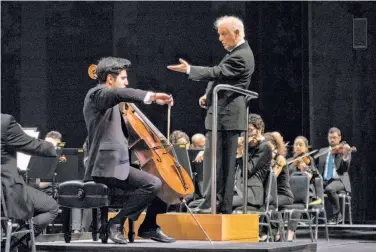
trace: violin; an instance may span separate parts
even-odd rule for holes
[[[293,162],[295,166],[297,166],[302,162],[306,164],[307,166],[310,165],[311,161],[308,156],[303,156],[305,157],[302,157],[298,159],[297,159]]]
[[[194,191],[194,185],[191,178],[184,167],[179,163],[173,147],[166,137],[163,135],[135,105],[131,103],[122,103],[122,116],[129,134],[128,140],[129,148],[134,151],[140,163],[140,167],[142,170],[152,174],[160,179],[162,183],[162,188],[157,195],[160,199],[169,204],[176,204],[181,202],[184,197],[193,193]],[[96,79],[96,66],[90,65],[88,72],[91,79]]]
[[[285,157],[281,155],[277,155],[275,159],[272,160],[272,166],[273,170],[277,177],[278,177],[281,172],[284,166],[285,167],[287,163],[287,162]]]
[[[332,146],[331,153],[332,155],[337,154],[343,154],[345,147],[344,147],[347,143],[344,141],[339,144],[333,147]],[[352,147],[350,147],[350,151],[348,152],[356,152],[357,150],[358,149],[354,146]]]
[[[341,143],[331,148],[331,153],[332,155],[339,154],[343,154],[345,149],[346,149],[345,146],[347,143],[344,141],[341,142]],[[328,149],[315,155],[313,158],[315,159],[319,157],[328,153],[330,149],[329,147]],[[352,148],[351,146],[349,152],[356,152],[357,150],[357,149],[354,145]]]
[[[297,157],[293,159],[288,161],[287,163],[288,165],[293,163],[300,171],[302,169],[299,167],[301,163],[303,163],[305,164],[307,168],[306,169],[307,172],[312,173],[310,166],[311,164],[311,159],[309,158],[311,154],[315,153],[319,150],[313,150],[313,151],[306,153]]]

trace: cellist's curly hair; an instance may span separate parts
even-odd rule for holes
[[[97,80],[98,78],[99,83],[103,83],[106,82],[106,78],[110,73],[115,79],[120,72],[120,71],[128,69],[131,65],[131,62],[128,60],[123,58],[108,57],[104,58],[103,58],[98,62],[96,70]]]

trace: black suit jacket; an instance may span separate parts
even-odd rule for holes
[[[212,96],[214,88],[219,84],[226,84],[245,89],[249,89],[252,74],[254,71],[254,56],[247,42],[245,42],[226,55],[217,66],[209,67],[191,66],[189,78],[193,80],[208,80],[209,82],[206,91],[208,109],[205,124],[206,129],[211,130],[212,128],[212,116],[213,112],[212,101]],[[246,109],[244,96],[228,91],[223,91],[218,93],[218,130],[245,130],[247,126],[247,123],[245,119]]]
[[[261,206],[264,204],[264,184],[267,177],[270,171],[272,155],[272,151],[268,144],[266,140],[264,139],[256,146],[252,148],[249,148],[248,155],[248,180],[247,184],[248,188],[248,203],[252,205],[256,205]],[[240,165],[237,170],[235,175],[236,179],[236,190],[239,196],[243,196],[244,186],[242,172],[242,165]]]
[[[351,186],[349,177],[348,172],[349,166],[350,168],[351,158],[351,153],[348,160],[346,161],[343,160],[343,154],[335,154],[334,159],[335,168],[340,180],[341,180],[344,185],[347,192],[351,192]],[[317,163],[318,169],[321,175],[324,177],[325,168],[327,156],[327,154],[324,154],[319,157]],[[328,146],[327,148],[324,148],[320,149],[318,153],[320,153],[324,152],[328,150]]]
[[[27,191],[27,187],[24,180],[20,174],[17,165],[17,152],[22,152],[26,154],[44,156],[57,156],[56,151],[53,145],[48,142],[34,138],[26,134],[11,115],[1,114],[1,181],[9,217],[17,219],[28,219],[32,217],[34,212],[33,205]]]
[[[145,99],[147,92],[142,90],[127,88],[105,88],[105,85],[99,85],[89,90],[85,98],[83,112],[88,133],[88,145],[89,145],[87,165],[84,180],[87,181],[92,180],[92,177],[109,177],[116,178],[120,180],[124,180],[128,178],[130,164],[129,160],[128,141],[124,134],[122,126],[122,118],[118,104],[121,102],[140,102]]]

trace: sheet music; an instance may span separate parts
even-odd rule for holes
[[[17,167],[21,169],[22,170],[26,170],[28,166],[31,156],[20,152],[17,152]],[[22,128],[25,133],[32,137],[37,138],[39,137],[39,131],[37,131],[37,128]]]

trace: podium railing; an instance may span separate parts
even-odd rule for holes
[[[212,140],[211,144],[212,154],[212,160],[211,193],[211,208],[212,214],[216,214],[216,196],[217,190],[216,165],[217,143],[217,132],[218,124],[217,126],[218,108],[218,92],[222,90],[233,91],[233,92],[245,95],[246,109],[246,118],[247,128],[244,141],[244,149],[243,166],[244,192],[243,213],[247,213],[247,202],[248,194],[247,187],[248,169],[248,160],[247,156],[248,150],[248,122],[249,110],[248,101],[252,99],[258,98],[258,93],[240,88],[229,85],[223,84],[219,84],[214,88],[213,93],[213,106],[212,129]]]

